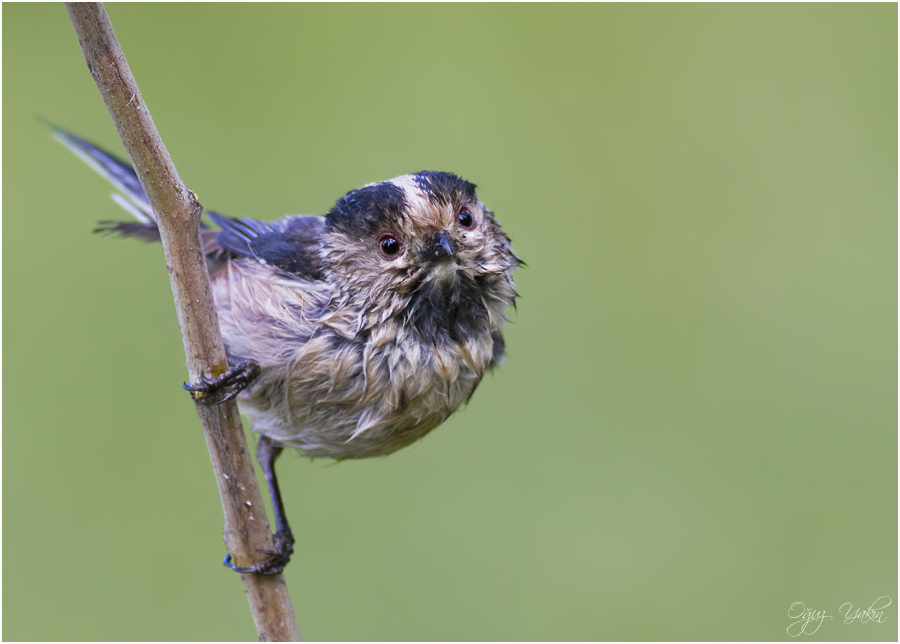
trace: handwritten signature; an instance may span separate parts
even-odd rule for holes
[[[791,606],[788,612],[789,618],[798,620],[789,625],[786,630],[788,635],[792,637],[797,637],[803,634],[812,635],[817,631],[825,619],[833,619],[833,616],[826,615],[824,610],[815,610],[807,609],[803,602],[794,602]]]
[[[843,612],[845,605],[847,609],[845,613],[844,623],[851,624],[858,619],[863,623],[870,621],[874,621],[878,623],[883,623],[886,618],[883,618],[883,609],[888,607],[891,603],[891,598],[887,596],[881,596],[867,609],[858,608],[851,613],[852,605],[848,602],[844,604],[839,608],[839,612]],[[883,604],[878,606],[875,604]]]
[[[787,634],[792,637],[798,637],[803,634],[811,635],[817,632],[826,619],[831,620],[834,616],[827,615],[825,610],[814,610],[808,607],[802,602],[794,602],[788,612],[788,617],[795,620],[786,629]],[[842,604],[838,612],[844,613],[844,624],[852,624],[858,620],[861,623],[873,622],[882,623],[886,620],[884,609],[891,605],[891,598],[887,596],[881,596],[872,603],[869,608],[858,608],[854,611],[850,601]]]

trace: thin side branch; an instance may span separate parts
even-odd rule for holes
[[[201,374],[219,376],[227,369],[226,357],[211,293],[209,278],[199,235],[200,206],[195,195],[184,186],[164,146],[122,52],[102,3],[65,3],[87,63],[157,217],[184,345],[191,382],[197,382]],[[225,517],[224,539],[235,563],[243,568],[266,558],[261,552],[274,546],[235,401],[216,406],[196,404],[213,465]],[[299,641],[299,632],[283,576],[250,573],[241,575],[261,641]]]

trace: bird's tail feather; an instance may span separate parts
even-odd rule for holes
[[[136,174],[131,166],[110,153],[90,143],[55,125],[51,125],[53,137],[68,148],[102,176],[112,183],[122,194],[113,197],[114,201],[127,210],[142,223],[150,223],[155,221],[153,210]]]
[[[68,148],[113,185],[120,192],[111,194],[113,201],[133,216],[137,221],[122,222],[116,221],[101,221],[94,232],[112,234],[117,236],[136,238],[148,242],[160,242],[161,238],[155,215],[148,199],[132,166],[114,155],[71,133],[55,125],[48,123],[54,138]],[[200,222],[200,235],[204,251],[210,262],[211,269],[218,266],[228,255],[217,241],[218,230],[214,230]],[[208,212],[208,216],[219,216],[224,222],[228,219]]]

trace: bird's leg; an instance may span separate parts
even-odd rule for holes
[[[275,546],[273,550],[259,551],[272,556],[264,561],[249,567],[239,567],[233,564],[230,553],[225,557],[224,564],[239,573],[257,572],[264,574],[279,574],[288,562],[293,551],[294,538],[287,520],[274,467],[275,461],[284,448],[276,444],[264,435],[260,435],[257,446],[257,458],[265,474],[275,515],[276,531],[273,536]]]
[[[264,435],[260,435],[257,446],[257,458],[265,474],[275,515],[276,529],[274,536],[274,549],[260,552],[271,556],[264,561],[248,567],[238,567],[232,562],[230,553],[225,557],[224,564],[239,573],[257,572],[263,574],[279,574],[288,562],[293,551],[294,539],[285,512],[274,468],[275,461],[284,448],[276,444]],[[182,384],[196,401],[211,405],[217,405],[233,398],[260,374],[259,364],[252,360],[243,360],[235,364],[219,377],[212,379],[201,376],[201,385]]]
[[[200,377],[201,383],[196,385],[183,384],[183,388],[191,393],[192,398],[197,401],[212,405],[217,405],[233,398],[249,385],[260,373],[259,364],[253,360],[243,360],[236,363],[221,375],[215,378],[209,379],[204,376]]]

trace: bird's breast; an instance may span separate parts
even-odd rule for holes
[[[491,363],[493,342],[489,334],[477,334],[457,342],[448,338],[435,342],[425,337],[414,327],[397,320],[392,320],[373,331],[367,347],[366,372],[385,405],[385,409],[414,418],[423,418],[437,414],[443,420],[467,400]]]

